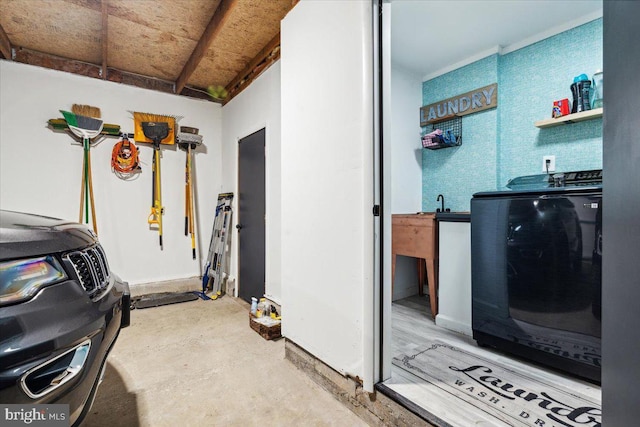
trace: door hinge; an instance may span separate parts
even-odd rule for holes
[[[373,208],[373,215],[376,216],[380,216],[380,205],[374,205]]]

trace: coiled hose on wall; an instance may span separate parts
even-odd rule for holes
[[[121,179],[129,179],[141,172],[141,168],[139,162],[138,150],[134,143],[128,139],[130,135],[126,134],[122,134],[121,137],[114,146],[112,152],[111,166],[114,173]]]

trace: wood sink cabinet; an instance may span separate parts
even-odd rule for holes
[[[437,223],[434,212],[427,214],[392,214],[392,290],[395,277],[396,256],[399,255],[419,258],[419,280],[420,294],[422,294],[422,285],[424,281],[421,265],[421,260],[425,259],[428,283],[430,304],[433,318],[437,315],[437,272],[438,248],[438,234]]]

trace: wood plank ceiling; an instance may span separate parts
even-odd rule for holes
[[[4,59],[161,91],[226,103],[251,83],[259,74],[280,57],[280,20],[294,7],[298,0],[0,0],[0,54]],[[224,86],[229,94],[225,99],[213,100],[205,90],[210,86]]]

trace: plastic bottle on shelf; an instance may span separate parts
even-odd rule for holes
[[[589,95],[591,84],[591,82],[585,74],[582,74],[574,78],[574,82],[570,87],[573,97],[573,101],[571,113],[573,114],[576,113],[589,110],[591,109],[591,104],[589,99]]]
[[[603,106],[603,73],[601,70],[597,70],[592,78],[593,84],[593,91],[592,108],[594,109],[599,108]]]
[[[257,315],[257,305],[258,303],[257,298],[253,297],[251,297],[251,302],[252,300],[251,306],[250,313],[255,316]]]

